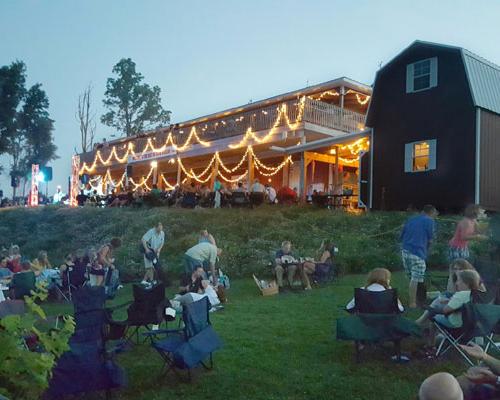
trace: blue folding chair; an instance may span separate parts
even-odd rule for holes
[[[164,361],[162,372],[168,373],[171,369],[175,373],[180,376],[179,370],[187,370],[188,374],[188,380],[191,381],[191,369],[199,365],[207,369],[213,369],[213,358],[212,354],[224,345],[210,323],[209,314],[210,303],[207,297],[200,300],[183,306],[183,317],[184,327],[176,329],[171,329],[153,330],[143,334],[151,338],[151,345],[160,355]],[[157,338],[161,335],[167,336],[160,340]],[[208,357],[209,363],[205,363]]]
[[[52,371],[52,377],[49,383],[49,387],[44,395],[44,399],[59,399],[69,395],[74,395],[98,391],[105,391],[108,399],[111,389],[122,387],[126,385],[126,379],[125,372],[114,362],[113,357],[118,349],[106,349],[106,339],[105,334],[108,321],[104,306],[106,298],[104,287],[83,287],[74,293],[73,299],[74,305],[75,331],[69,341],[70,350],[63,354]]]

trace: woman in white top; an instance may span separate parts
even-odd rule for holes
[[[361,288],[370,291],[379,292],[391,289],[390,283],[391,279],[391,272],[384,268],[375,268],[368,274],[366,286]],[[346,309],[351,310],[355,308],[355,300],[354,298],[347,304]],[[401,312],[405,310],[398,298],[398,307]]]
[[[214,288],[208,280],[203,280],[202,285],[203,293],[194,293],[190,292],[183,295],[178,295],[173,299],[180,302],[180,305],[184,305],[192,303],[202,299],[202,298],[207,297],[212,307],[219,305],[220,301]]]

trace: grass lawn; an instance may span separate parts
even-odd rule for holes
[[[211,315],[213,325],[225,343],[224,348],[215,354],[215,367],[213,371],[197,370],[191,383],[180,382],[173,373],[160,377],[161,359],[147,344],[135,346],[126,353],[119,355],[118,362],[126,369],[129,380],[128,388],[115,393],[114,398],[125,399],[264,399],[348,399],[352,400],[371,399],[415,399],[419,384],[430,374],[442,370],[458,373],[465,369],[465,364],[457,358],[440,362],[414,359],[408,364],[395,364],[389,360],[390,352],[371,351],[365,355],[361,364],[354,364],[352,343],[335,341],[334,323],[337,317],[347,315],[341,308],[352,298],[353,288],[363,283],[364,275],[348,275],[333,284],[307,292],[289,293],[271,297],[261,297],[252,279],[235,280],[228,292],[229,301],[225,310]],[[400,272],[393,275],[393,286],[399,288],[405,304],[406,280]],[[46,307],[49,313],[72,312],[68,304],[47,303]],[[119,304],[131,299],[131,286],[127,285],[111,304]],[[403,351],[410,353],[418,347],[419,342],[416,338],[403,342]],[[168,296],[173,295],[173,288],[167,288]],[[417,312],[409,315],[416,318]]]

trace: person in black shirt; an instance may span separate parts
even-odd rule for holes
[[[88,198],[89,197],[84,194],[84,190],[81,190],[79,195],[76,196],[76,200],[78,204],[79,208],[80,207],[84,206]]]

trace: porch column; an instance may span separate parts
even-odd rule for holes
[[[299,191],[299,199],[302,203],[306,201],[307,183],[306,175],[307,167],[307,158],[306,152],[302,152],[301,154],[300,165],[300,170]]]
[[[314,184],[315,182],[315,172],[316,162],[314,159],[312,162],[312,169],[311,180],[311,184]]]
[[[339,183],[339,175],[340,171],[339,164],[339,147],[337,146],[335,146],[335,165],[334,180],[334,184],[336,187]]]
[[[250,191],[252,183],[254,179],[254,159],[253,154],[249,152],[248,157],[248,162],[247,181],[247,190]]]
[[[210,188],[209,186],[210,191],[213,191],[215,180],[218,174],[219,164],[218,158],[216,158],[214,162],[214,164],[212,168],[212,174],[209,182]]]
[[[340,108],[343,109],[344,109],[344,103],[345,91],[345,87],[343,86],[341,86],[340,91]]]
[[[284,187],[288,187],[289,185],[289,163],[286,163],[282,170],[282,186]],[[284,157],[284,161],[286,160],[288,156],[286,154]]]
[[[333,164],[329,163],[328,166],[328,187],[327,191],[330,193],[333,193]]]
[[[154,160],[152,165],[153,169],[153,184],[158,184],[158,163],[155,161]]]
[[[180,186],[182,182],[181,181],[181,171],[182,173],[180,164],[177,160],[177,185]]]

